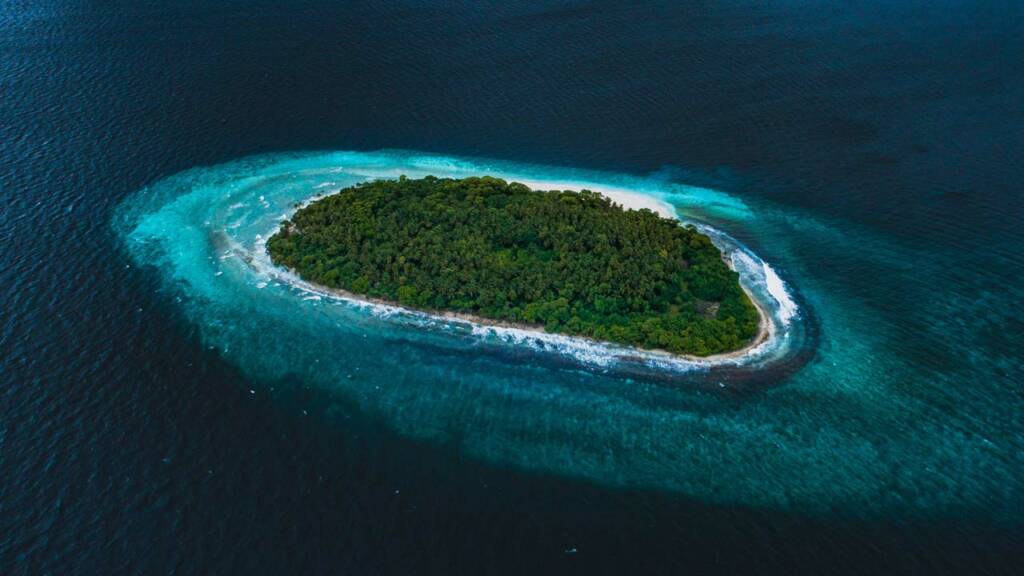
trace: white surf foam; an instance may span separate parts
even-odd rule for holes
[[[779,305],[778,315],[781,322],[787,324],[797,315],[798,309],[796,304],[787,288],[785,283],[768,263],[762,261],[762,266],[765,277],[765,282],[767,290]]]

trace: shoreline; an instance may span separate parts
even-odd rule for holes
[[[646,354],[700,364],[723,362],[742,358],[767,341],[772,332],[770,318],[760,302],[755,298],[745,286],[741,286],[758,312],[759,318],[758,333],[743,347],[732,351],[706,356],[701,356],[673,353],[663,349],[655,349],[643,348],[582,335],[577,335],[558,332],[547,332],[542,325],[533,325],[492,319],[471,314],[451,311],[413,308],[392,301],[356,294],[343,289],[327,287],[304,280],[293,269],[287,269],[287,274],[290,278],[281,278],[287,283],[298,288],[323,294],[338,299],[368,305],[379,306],[403,312],[422,315],[434,320],[463,322],[473,327],[511,329],[543,336],[555,336],[600,345],[617,347],[627,351],[639,354]],[[639,356],[620,354],[614,354],[616,358],[623,359],[638,358]],[[276,270],[283,269],[270,261]]]
[[[642,359],[641,354],[698,364],[723,363],[740,359],[748,355],[768,340],[773,332],[773,323],[764,306],[741,281],[740,286],[758,312],[759,318],[758,331],[748,343],[739,349],[706,356],[673,353],[663,349],[643,348],[587,336],[547,331],[542,326],[491,319],[472,314],[450,311],[413,308],[391,301],[353,293],[346,290],[319,285],[301,278],[294,270],[280,267],[270,259],[263,239],[261,252],[266,256],[272,272],[286,270],[288,278],[280,275],[285,282],[296,287],[339,299],[366,305],[380,306],[397,311],[422,315],[434,320],[463,322],[474,328],[496,328],[516,330],[541,337],[559,337],[593,345],[612,346],[635,354],[612,354],[617,359]],[[580,191],[584,188],[599,193],[628,210],[648,209],[666,218],[670,218],[686,224],[670,205],[656,198],[618,189],[588,186],[571,183],[544,182],[510,178],[509,182],[519,182],[536,189]],[[297,209],[327,195],[319,192],[298,205]],[[735,269],[731,259],[722,251],[722,258],[730,269]]]

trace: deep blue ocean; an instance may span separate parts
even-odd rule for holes
[[[721,2],[573,2],[105,1],[4,0],[0,16],[0,574],[1024,574],[1024,6],[1014,1]],[[266,264],[261,244],[296,203],[361,180],[402,175],[494,174],[544,185],[600,188],[638,195],[715,234],[777,323],[774,344],[749,361],[713,366],[608,361],[602,350],[479,330],[331,299],[288,282]]]

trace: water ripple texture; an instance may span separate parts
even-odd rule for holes
[[[857,513],[894,508],[922,512],[1018,502],[1020,488],[1015,466],[987,448],[985,432],[975,421],[954,430],[931,418],[920,419],[913,434],[902,428],[907,414],[923,414],[932,408],[894,386],[907,366],[885,350],[886,334],[865,322],[855,302],[828,298],[817,284],[805,286],[746,244],[782,218],[825,237],[833,233],[825,224],[776,210],[759,210],[723,192],[651,178],[401,151],[288,153],[253,157],[218,166],[196,168],[155,183],[131,197],[117,213],[115,225],[132,259],[158,274],[206,344],[260,383],[298,382],[332,392],[400,434],[456,450],[492,464],[569,476],[602,484],[677,491],[712,502]],[[343,300],[304,283],[269,263],[263,244],[295,207],[317,195],[370,179],[403,175],[454,177],[491,174],[542,189],[590,188],[625,204],[644,207],[694,223],[711,236],[740,273],[742,283],[769,313],[771,338],[742,358],[692,361],[627,351],[608,345],[440,319],[402,309]]]

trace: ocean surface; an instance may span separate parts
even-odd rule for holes
[[[1019,2],[477,2],[5,1],[0,14],[0,574],[502,574],[506,573],[1019,574],[1024,570],[1024,9]],[[773,337],[746,359],[711,364],[644,357],[618,359],[604,346],[476,327],[330,298],[269,265],[262,244],[295,205],[348,184],[399,176],[494,174],[542,188],[585,187],[638,198],[711,233],[772,317]]]

